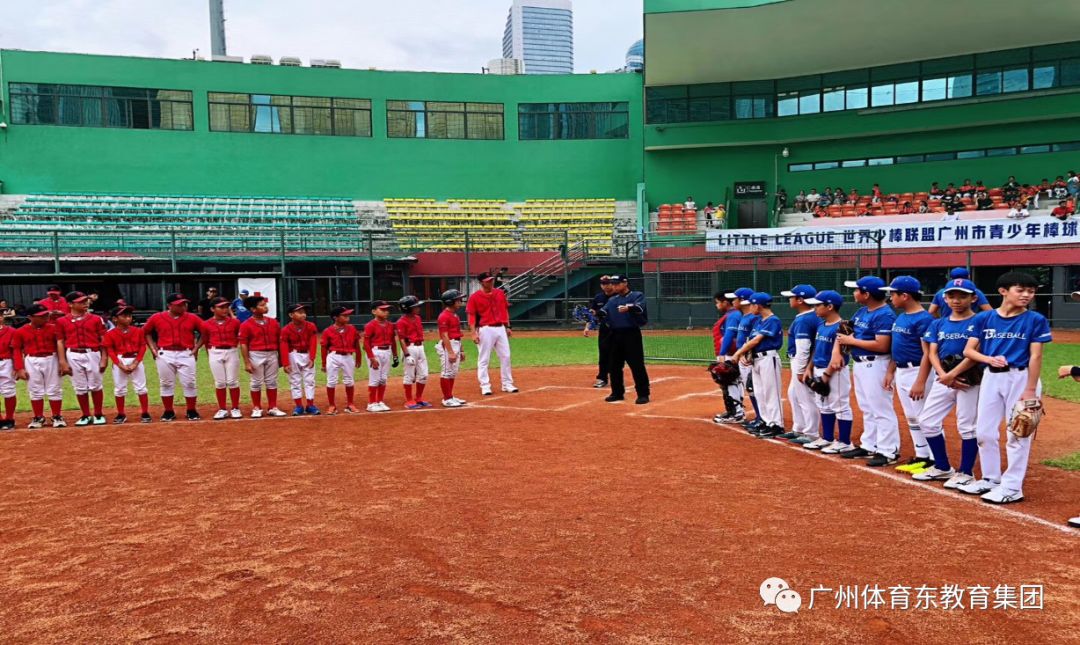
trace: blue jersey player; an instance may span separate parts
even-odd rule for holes
[[[815,395],[804,383],[814,347],[814,341],[821,323],[812,306],[805,301],[817,295],[817,291],[812,285],[795,285],[791,290],[781,293],[789,299],[788,304],[796,314],[789,328],[787,350],[791,372],[791,377],[787,392],[792,414],[792,427],[790,432],[779,437],[801,445],[813,442],[819,438],[820,416]]]
[[[951,309],[947,303],[945,296],[946,292],[954,280],[970,280],[970,273],[965,267],[958,267],[951,270],[950,275],[950,283],[936,293],[929,308],[930,314],[936,317],[950,313]],[[976,288],[975,291],[975,301],[972,307],[975,314],[981,311],[988,311],[992,309],[986,296],[983,292]]]
[[[831,388],[828,396],[815,395],[821,419],[821,438],[804,445],[805,449],[827,451],[832,455],[852,448],[851,441],[853,418],[850,402],[851,380],[847,355],[833,353],[841,320],[840,311],[844,298],[836,291],[827,290],[818,293],[815,297],[805,301],[812,306],[821,323],[817,330],[810,365],[807,369],[807,377],[814,376],[828,383]],[[835,436],[839,421],[839,439]]]
[[[755,292],[748,288],[741,288],[734,293],[740,298],[740,306],[743,314],[740,320],[736,340],[736,347],[741,349],[750,338],[755,324],[759,317],[751,311],[752,307],[747,304]],[[748,430],[760,430],[765,425],[761,415],[754,386],[751,361],[745,359],[739,363],[745,389],[755,413],[755,418],[749,422],[745,424]]]
[[[763,438],[777,437],[785,433],[781,390],[782,377],[780,353],[784,341],[782,322],[772,311],[772,296],[764,292],[755,292],[745,303],[750,305],[754,324],[747,342],[739,348],[734,357],[739,360],[750,359],[757,406],[762,424],[751,433]]]
[[[738,332],[743,314],[739,303],[743,300],[734,293],[717,294],[717,302],[721,294],[730,305],[722,319],[723,324],[719,346],[716,353],[718,361],[728,360],[734,355],[739,346],[737,342]],[[741,423],[744,419],[744,409],[742,403],[744,392],[741,379],[728,386],[724,392],[725,412],[714,416],[713,421],[718,424]]]

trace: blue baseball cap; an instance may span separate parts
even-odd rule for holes
[[[730,299],[737,299],[741,301],[749,298],[755,293],[752,289],[743,287],[736,290],[732,293],[726,293],[725,296]]]
[[[865,276],[856,281],[845,281],[844,286],[850,288],[872,293],[876,293],[876,295],[880,295],[883,289],[886,285],[885,281],[879,277],[875,276]]]
[[[844,300],[841,294],[832,290],[826,290],[818,293],[812,298],[806,300],[806,304],[817,305],[832,305],[838,310],[843,304]]]
[[[970,294],[976,294],[976,287],[974,283],[967,279],[955,279],[947,283],[943,290],[943,292],[947,293],[951,291],[958,291]]]
[[[788,297],[812,298],[817,294],[817,290],[812,286],[803,284],[801,285],[797,285],[788,291],[782,291],[781,296]]]
[[[955,279],[969,279],[970,275],[969,271],[963,267],[958,267],[950,270],[950,278]]]
[[[922,290],[920,282],[915,278],[911,276],[897,276],[888,287],[881,287],[881,291],[905,293],[916,295],[921,294]]]
[[[770,294],[763,292],[755,292],[746,300],[740,303],[746,305],[756,305],[771,306],[773,299]]]

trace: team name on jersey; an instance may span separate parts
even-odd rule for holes
[[[830,344],[834,342],[834,334],[826,334],[818,333],[815,338],[815,343],[826,343]]]
[[[894,324],[892,330],[893,332],[907,335],[911,335],[914,331],[909,327],[901,326]]]
[[[963,332],[941,332],[939,331],[936,336],[937,339],[942,340],[962,340],[968,338],[968,334]]]
[[[991,328],[983,329],[983,337],[985,340],[996,339],[1019,340],[1027,340],[1027,334],[1023,332],[999,332],[995,329]]]

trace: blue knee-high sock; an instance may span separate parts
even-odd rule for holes
[[[751,403],[753,408],[755,412],[756,418],[760,418],[760,413],[756,396],[750,396]]]
[[[978,442],[976,438],[965,439],[962,439],[961,454],[961,461],[959,469],[962,473],[969,475],[973,475],[973,471],[978,455]]]
[[[829,414],[821,413],[821,423],[822,425],[821,430],[823,439],[830,442],[834,442],[834,433],[836,421],[836,414]]]
[[[839,419],[839,442],[846,445],[851,445],[851,439],[853,420],[847,420]]]
[[[946,441],[943,433],[935,436],[924,437],[932,453],[935,466],[938,470],[947,471],[951,469],[951,467],[947,453],[946,446]]]

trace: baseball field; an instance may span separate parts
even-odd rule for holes
[[[700,365],[651,364],[652,404],[603,404],[603,392],[591,389],[594,342],[575,333],[519,334],[513,342],[519,393],[480,398],[471,369],[458,380],[458,395],[471,401],[465,409],[404,411],[398,370],[387,393],[394,412],[330,417],[114,426],[0,434],[0,538],[0,629],[9,642],[133,641],[386,642],[630,641],[635,642],[852,642],[1068,642],[1080,619],[1080,532],[1064,523],[1079,512],[1080,384],[1050,378],[1051,367],[1080,360],[1077,334],[1058,334],[1046,360],[1047,416],[1039,430],[1022,503],[999,508],[905,475],[821,455],[710,421],[722,402]],[[782,578],[802,599],[796,614],[763,604],[758,587],[772,576]],[[960,447],[951,420],[945,431],[952,451]],[[1072,463],[1074,470],[1046,465],[1046,459]]]

